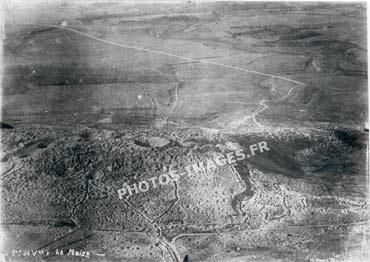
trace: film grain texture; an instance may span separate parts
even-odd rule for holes
[[[370,259],[368,151],[368,124],[366,2],[319,2],[125,1],[45,1],[2,1],[4,25],[3,32],[1,135],[1,200],[2,260],[12,262],[25,261],[158,262],[291,262],[364,262]]]

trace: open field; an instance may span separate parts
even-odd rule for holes
[[[14,127],[1,132],[2,156],[2,228],[6,238],[2,250],[5,261],[278,261],[366,261],[369,257],[369,184],[367,160],[368,142],[366,10],[364,3],[286,3],[222,2],[194,3],[190,1],[158,4],[110,1],[57,1],[29,4],[8,3],[6,7],[2,89],[2,121]],[[117,192],[125,183],[130,185],[163,174],[163,168],[173,165],[179,170],[210,159],[215,155],[250,149],[250,145],[265,141],[270,150],[201,174],[182,177],[175,181],[120,199]]]

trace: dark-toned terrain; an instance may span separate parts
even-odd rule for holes
[[[3,48],[1,143],[2,147],[1,217],[3,240],[1,250],[4,261],[275,261],[366,261],[370,258],[369,213],[368,143],[366,3],[204,2],[180,1],[170,3],[90,1],[5,2],[5,36]],[[238,149],[249,150],[249,146],[265,140],[270,150],[207,173],[182,177],[176,181],[119,200],[117,192],[123,185],[137,183],[163,173],[163,168],[174,164],[177,169],[211,159],[216,154],[227,154]]]

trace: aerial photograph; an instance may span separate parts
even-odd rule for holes
[[[0,84],[1,88],[0,173],[0,262],[321,262],[370,262],[370,211],[368,78],[367,1],[310,1],[146,0],[0,0]]]

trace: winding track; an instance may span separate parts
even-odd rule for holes
[[[259,75],[274,78],[283,80],[297,84],[302,86],[306,86],[305,83],[280,76],[257,71],[243,68],[241,67],[220,63],[208,61],[201,59],[195,59],[177,55],[169,53],[162,51],[149,49],[115,42],[97,37],[93,35],[86,33],[67,27],[57,25],[43,24],[31,23],[27,23],[23,22],[22,24],[34,26],[41,26],[61,29],[63,30],[72,32],[95,40],[108,44],[125,48],[156,54],[180,59],[185,60],[189,62],[194,62],[204,64],[214,65],[245,72]],[[258,110],[252,114],[244,118],[245,119],[252,118],[253,122],[259,127],[264,127],[256,119],[257,115],[269,108],[265,103],[268,102],[278,102],[283,100],[290,96],[291,92],[294,88],[291,88],[286,96],[278,100],[268,100],[262,99],[258,104],[264,108]]]
[[[76,30],[71,28],[55,25],[44,24],[24,23],[19,23],[34,26],[42,26],[56,28],[76,33],[98,41],[113,45],[135,50],[147,52],[151,53],[180,59],[192,62],[198,62],[198,63],[214,65],[228,68],[246,72],[255,74],[284,80],[295,83],[301,85],[305,85],[304,83],[294,80],[280,76],[261,72],[243,68],[226,64],[214,62],[207,61],[200,59],[195,59],[177,55],[161,51],[138,47],[130,45],[118,43],[97,37],[93,35]]]
[[[130,45],[124,44],[119,43],[96,37],[96,36],[86,33],[70,28],[56,25],[42,24],[24,23],[20,23],[33,26],[42,26],[61,29],[67,31],[73,32],[80,35],[102,42],[108,44],[125,48],[161,55],[180,59],[185,60],[189,62],[193,62],[223,67],[236,70],[259,75],[283,80],[291,82],[303,86],[307,84],[294,80],[280,76],[247,69],[239,67],[221,63],[207,61],[200,59],[195,59],[177,55],[161,51],[138,47]],[[156,222],[156,219],[152,220],[141,211],[136,208],[130,204],[126,199],[125,201],[126,204],[135,210],[148,222],[157,230],[158,235],[156,238],[160,243],[162,247],[168,251],[170,256],[173,261],[180,262],[181,258],[177,250],[175,243],[176,239],[185,235],[180,235],[169,241],[163,236],[161,230],[159,226]],[[262,125],[256,120],[256,116],[260,113],[270,107],[264,103],[269,102],[278,102],[290,97],[292,90],[296,87],[292,87],[285,96],[277,100],[268,100],[262,99],[258,104],[263,107],[259,109],[251,115],[245,118],[251,118],[258,127],[262,127]],[[253,103],[235,102],[236,103],[252,104]],[[176,89],[176,101],[178,96]],[[177,193],[177,185],[175,189]]]
[[[250,105],[259,105],[263,107],[257,110],[252,114],[242,119],[242,123],[243,122],[251,117],[253,121],[256,125],[257,126],[261,128],[264,126],[258,122],[256,118],[257,115],[269,108],[269,106],[264,103],[269,102],[280,102],[286,99],[290,96],[292,92],[296,87],[292,87],[287,93],[285,96],[277,100],[267,100],[263,99],[258,103],[251,103],[236,101],[224,101],[227,103],[236,103]]]

